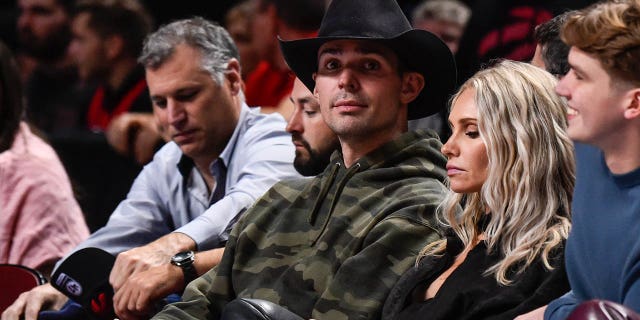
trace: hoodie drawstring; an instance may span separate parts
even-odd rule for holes
[[[315,200],[311,214],[310,214],[308,222],[312,225],[314,224],[320,207],[322,203],[322,201],[326,196],[329,190],[335,179],[337,173],[340,167],[341,166],[339,162],[336,162],[332,169],[330,173],[327,181],[322,186],[317,198]]]
[[[349,180],[358,172],[361,167],[361,163],[356,163],[353,167],[349,168],[343,179],[341,179],[336,189],[335,195],[333,199],[330,207],[328,216],[325,221],[317,237],[313,240],[312,245],[314,245],[324,232],[327,226],[329,221],[329,217],[333,211],[333,210],[339,199],[343,189]],[[316,203],[319,210],[319,204],[321,202],[319,197]],[[315,223],[315,219],[317,216],[317,210],[313,216]],[[326,196],[327,191],[324,195]]]

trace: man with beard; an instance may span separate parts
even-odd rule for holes
[[[286,129],[292,135],[292,139],[296,149],[296,154],[294,162],[295,169],[301,174],[305,176],[314,176],[320,174],[330,162],[330,157],[333,151],[340,148],[339,140],[333,131],[327,126],[322,117],[320,111],[320,106],[318,100],[300,80],[296,78],[290,98],[291,101],[294,105],[294,109]]]
[[[18,0],[19,15],[17,22],[18,41],[20,45],[19,54],[22,71],[22,77],[26,82],[25,94],[27,102],[27,108],[32,124],[47,132],[51,132],[72,125],[68,120],[70,115],[75,113],[73,87],[77,80],[76,72],[66,51],[70,38],[70,12],[73,8],[73,0]]]
[[[69,18],[69,14],[72,8],[73,1],[67,0],[18,0],[19,16],[17,22],[17,29],[21,52],[34,60],[36,65],[43,64],[54,66],[63,66],[68,65],[69,61],[66,55],[66,49],[70,39]]]

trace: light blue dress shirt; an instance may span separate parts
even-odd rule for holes
[[[210,194],[204,179],[190,159],[185,156],[174,142],[169,142],[155,154],[152,162],[145,166],[134,182],[126,199],[122,201],[112,214],[107,224],[78,246],[75,250],[86,247],[99,247],[115,255],[126,250],[145,245],[171,232],[181,232],[192,238],[200,251],[223,246],[234,223],[249,206],[275,183],[283,179],[301,178],[292,165],[295,150],[290,136],[285,130],[286,123],[280,114],[263,115],[258,108],[252,109],[243,104],[238,124],[228,143],[218,159],[209,166],[214,176],[220,176],[219,168],[226,168],[224,184],[224,197],[218,201],[213,201],[215,190]],[[219,182],[216,187],[222,187]]]

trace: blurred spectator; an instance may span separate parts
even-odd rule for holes
[[[535,52],[531,62],[534,65],[544,69],[559,78],[563,76],[569,71],[570,67],[568,63],[568,55],[570,47],[561,40],[560,35],[560,30],[569,15],[576,11],[569,11],[557,16],[550,20],[537,26],[535,30],[534,36],[537,43]]]
[[[261,61],[253,72],[248,75],[246,82],[246,94],[247,104],[251,106],[261,106],[264,113],[279,112],[288,120],[292,110],[292,106],[288,100],[295,77],[289,69],[279,49],[278,37],[287,40],[315,37],[324,13],[325,5],[325,0],[257,0],[256,11],[252,26],[253,44]]]
[[[18,39],[20,46],[20,53],[24,54],[33,60],[32,66],[34,67],[42,64],[54,67],[62,67],[67,66],[70,61],[66,55],[66,49],[70,39],[69,13],[73,6],[74,0],[17,0],[19,13],[17,24]],[[30,68],[22,69],[23,74],[29,74]]]
[[[413,11],[413,18],[412,23],[414,28],[426,30],[433,33],[443,40],[454,54],[457,52],[458,46],[467,22],[471,13],[469,8],[464,4],[456,0],[426,0]]]
[[[471,13],[469,8],[465,4],[455,0],[427,0],[414,9],[412,17],[413,28],[426,30],[433,33],[445,42],[454,55],[457,51],[459,42]],[[437,132],[442,141],[446,141],[450,133],[449,127],[447,124],[447,109],[443,108],[439,113],[426,118],[409,121],[409,127],[411,130],[420,129],[431,129]]]
[[[253,21],[256,8],[256,0],[248,0],[239,3],[230,9],[225,16],[225,27],[233,39],[239,51],[240,57],[240,61],[242,68],[241,72],[243,79],[246,79],[247,74],[254,70],[258,63],[258,59],[257,52],[253,45],[252,21]]]
[[[69,180],[59,159],[51,147],[32,132],[27,124],[21,120],[24,112],[21,85],[17,66],[4,44],[0,43],[0,263],[21,264],[38,270],[48,276],[53,268],[54,263],[89,235],[80,209],[73,195]]]
[[[151,29],[151,20],[145,9],[135,0],[81,0],[76,6],[72,23],[73,39],[68,50],[76,62],[80,78],[89,86],[95,86],[91,98],[83,109],[81,128],[100,132],[108,129],[109,142],[119,153],[136,159],[142,165],[151,160],[156,145],[161,141],[157,134],[143,131],[140,126],[109,126],[113,120],[129,112],[145,112],[151,115],[151,104],[144,74],[144,69],[136,62],[144,39]]]
[[[76,62],[80,79],[85,82],[95,82],[96,86],[87,109],[85,127],[96,132],[105,130],[113,118],[128,111],[151,112],[151,106],[143,68],[136,62],[141,49],[143,40],[151,30],[152,24],[149,16],[142,6],[135,0],[81,0],[76,6],[72,22],[73,39],[69,47],[69,52]]]
[[[17,28],[19,44],[18,56],[22,77],[26,84],[25,92],[28,116],[32,124],[47,132],[74,127],[76,123],[77,101],[78,94],[74,90],[77,79],[77,74],[66,51],[71,37],[70,28],[70,13],[73,7],[74,0],[17,0],[19,12],[17,23]]]

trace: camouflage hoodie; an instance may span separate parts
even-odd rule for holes
[[[439,151],[441,144],[437,138],[424,132],[412,132],[382,146],[346,169],[339,153],[334,153],[331,163],[322,174],[314,178],[278,183],[251,207],[233,229],[220,265],[194,281],[185,290],[183,301],[168,306],[153,319],[218,319],[224,306],[235,297],[248,297],[269,300],[285,307],[306,319],[379,319],[385,298],[398,279],[415,261],[416,254],[428,243],[440,238],[434,216],[435,209],[442,200],[446,190],[444,184],[446,159]]]

